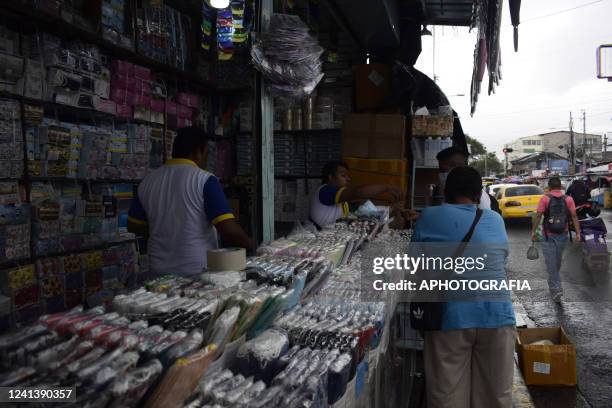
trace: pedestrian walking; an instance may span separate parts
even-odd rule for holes
[[[551,177],[548,182],[549,192],[542,196],[538,205],[537,212],[532,228],[532,242],[537,241],[537,229],[542,219],[544,243],[542,247],[548,275],[548,284],[553,300],[558,303],[562,300],[563,292],[560,275],[561,264],[564,251],[569,241],[569,222],[572,222],[576,233],[575,237],[576,241],[580,242],[580,227],[576,212],[575,200],[563,193],[561,181],[558,177]]]

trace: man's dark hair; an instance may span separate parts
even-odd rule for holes
[[[450,159],[453,155],[458,154],[462,155],[466,158],[468,157],[468,153],[456,146],[452,146],[450,147],[442,150],[436,155],[436,159],[439,161],[444,161]]]
[[[463,166],[452,169],[446,179],[444,192],[446,203],[452,203],[462,197],[467,198],[475,202],[479,202],[482,192],[482,179],[478,171],[472,167],[468,166]]]
[[[323,183],[327,183],[329,180],[330,176],[334,177],[339,167],[343,167],[347,169],[348,169],[348,165],[344,162],[340,160],[334,160],[325,164],[325,165],[322,172],[322,179]]]
[[[209,139],[207,133],[202,129],[194,127],[188,127],[177,130],[179,131],[173,143],[172,157],[177,158],[187,158],[194,152],[207,146],[208,140]]]
[[[549,188],[554,189],[560,189],[562,186],[561,181],[559,177],[551,177],[548,182],[548,184]]]

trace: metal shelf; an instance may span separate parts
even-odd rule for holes
[[[29,98],[19,95],[4,92],[0,92],[0,96],[1,98],[17,100],[29,105],[41,106],[46,109],[55,109],[70,113],[70,114],[79,115],[87,114],[92,117],[105,118],[117,122],[139,124],[164,128],[163,124],[131,118],[125,118],[105,112],[103,112],[88,108],[78,107],[48,101]]]
[[[35,176],[27,178],[31,182],[48,182],[46,181],[55,182],[78,182],[101,183],[105,183],[116,184],[120,183],[127,184],[137,184],[141,182],[141,179],[135,180],[125,179],[86,179],[80,178],[58,177],[49,177]]]

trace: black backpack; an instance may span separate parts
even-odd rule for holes
[[[546,194],[549,198],[548,208],[545,213],[544,227],[545,233],[561,234],[565,232],[566,225],[568,225],[568,209],[565,195],[558,197],[556,197],[550,194]]]

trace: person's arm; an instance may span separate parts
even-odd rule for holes
[[[246,234],[238,223],[233,219],[228,219],[215,224],[215,227],[220,236],[223,247],[239,247],[244,248],[250,251],[256,249],[253,240]]]
[[[538,204],[537,210],[537,214],[533,222],[531,234],[531,239],[533,242],[537,241],[537,237],[536,232],[539,226],[548,204],[548,197],[544,195],[541,198]]]
[[[228,247],[232,246],[241,247],[250,250],[254,250],[254,243],[235,220],[221,186],[217,178],[211,175],[207,181],[204,188],[204,207],[206,215],[209,221],[216,229],[220,237],[223,246]]]
[[[567,201],[567,205],[574,228],[575,234],[575,238],[576,242],[580,242],[581,238],[581,233],[580,224],[577,216],[575,203],[573,199],[570,197],[568,197],[566,203]]]
[[[365,185],[363,186],[351,188],[351,187],[342,188],[339,192],[337,202],[349,202],[359,200],[364,200],[371,199],[386,193],[390,194],[394,201],[399,201],[403,195],[399,188],[385,185]]]
[[[543,215],[544,214],[538,211],[536,216],[533,220],[531,235],[531,239],[533,242],[537,241],[537,235],[536,233],[541,221]]]
[[[128,231],[137,235],[138,236],[147,237],[149,232],[146,214],[138,196],[138,193],[135,194],[130,205],[130,208],[128,212],[128,220],[127,227]]]

